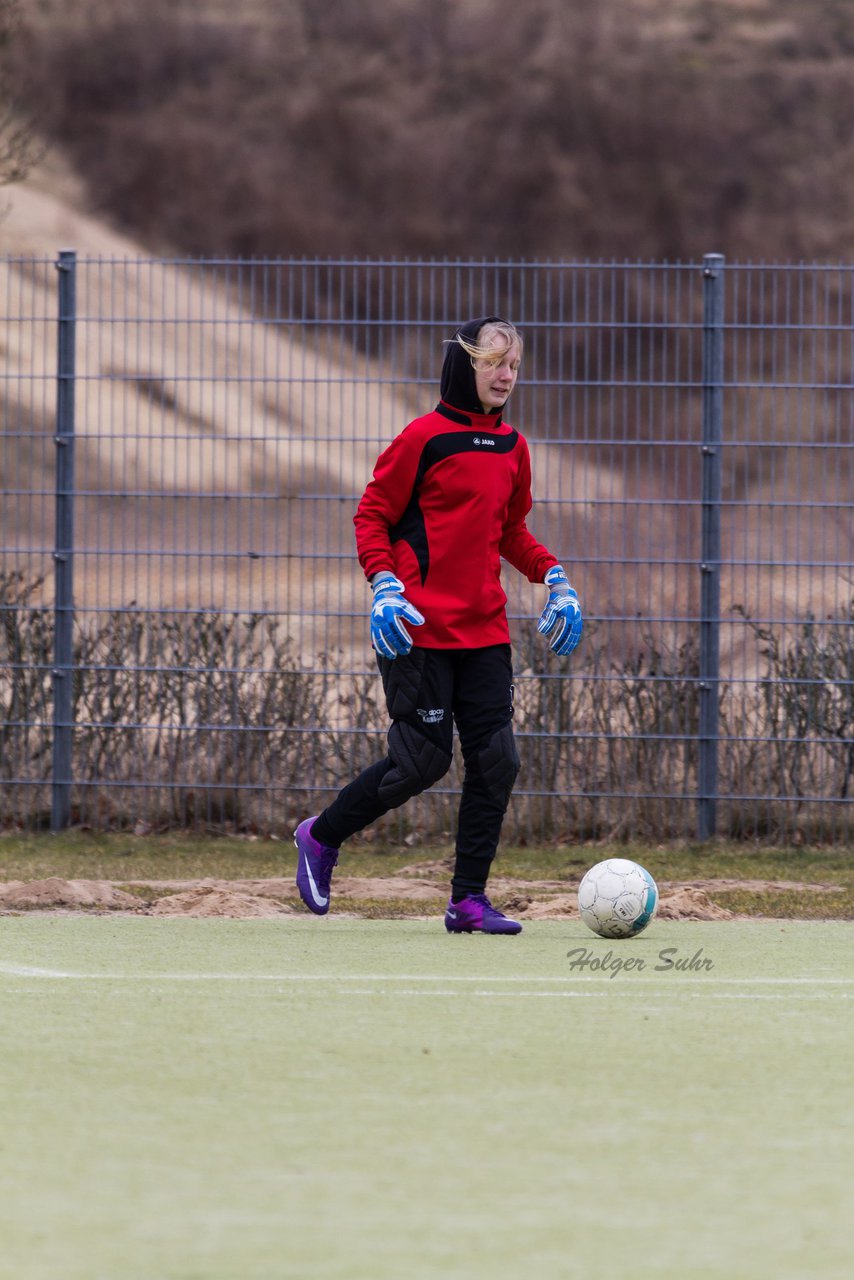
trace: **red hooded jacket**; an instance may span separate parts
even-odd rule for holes
[[[410,628],[416,648],[475,648],[509,642],[505,595],[500,579],[502,557],[533,582],[540,582],[558,559],[527,529],[526,518],[532,506],[530,458],[526,440],[497,413],[485,414],[477,400],[470,360],[458,343],[450,344],[443,369],[442,398],[433,411],[411,422],[380,456],[354,518],[358,558],[368,579],[380,571],[391,571],[405,584],[405,596],[426,617],[424,626]],[[486,318],[467,324],[461,332],[474,337]]]

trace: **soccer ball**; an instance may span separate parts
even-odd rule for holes
[[[644,930],[656,914],[658,903],[658,891],[654,879],[646,869],[634,861],[620,858],[611,858],[596,864],[586,872],[579,886],[578,903],[582,920],[595,934],[612,939],[632,937]]]

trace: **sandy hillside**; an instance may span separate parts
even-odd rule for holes
[[[311,326],[269,325],[218,273],[162,261],[88,212],[80,185],[55,156],[25,183],[1,193],[7,206],[0,233],[0,304],[15,321],[0,329],[5,423],[10,436],[5,467],[6,486],[22,495],[0,508],[0,535],[28,575],[52,574],[54,468],[56,255],[64,247],[78,252],[76,483],[85,493],[75,508],[75,586],[78,603],[110,609],[128,604],[275,610],[308,655],[328,643],[321,618],[326,611],[362,616],[366,589],[353,557],[352,513],[378,451],[422,405],[396,372],[349,351],[346,341],[316,337]],[[582,594],[603,615],[678,617],[697,606],[699,505],[669,503],[650,475],[608,465],[607,448],[594,457],[557,445],[537,444],[533,451],[539,537],[591,561],[574,574]],[[828,474],[825,454],[799,451],[793,465],[778,451],[771,472],[761,467],[727,515],[734,566],[721,574],[724,617],[736,603],[763,617],[837,613],[851,591],[834,566],[853,556],[845,473]],[[757,658],[754,640],[726,630],[721,642],[726,661],[747,671]],[[540,594],[508,574],[511,604],[524,614],[536,609]],[[809,574],[776,571],[774,565],[802,559],[814,564]],[[789,519],[785,504],[813,494],[821,498]]]
[[[129,603],[281,609],[288,594],[289,558],[296,546],[318,550],[321,564],[313,566],[314,590],[320,592],[328,575],[335,577],[335,597],[362,584],[333,557],[352,558],[351,497],[364,487],[381,437],[412,415],[400,395],[354,361],[348,368],[242,306],[214,274],[151,260],[145,250],[87,213],[77,183],[55,163],[10,191],[0,233],[2,253],[18,257],[0,266],[7,313],[23,319],[3,329],[3,359],[7,375],[6,418],[21,435],[33,435],[5,464],[14,488],[34,494],[22,507],[6,503],[1,517],[5,545],[21,548],[21,563],[33,572],[46,569],[26,549],[50,547],[53,535],[56,271],[57,251],[72,247],[78,254],[76,481],[87,494],[75,510],[77,600],[112,607]]]
[[[51,572],[49,560],[26,551],[53,545],[56,261],[59,250],[72,247],[78,253],[76,480],[89,496],[75,507],[75,541],[78,548],[75,583],[78,602],[114,607],[127,603],[277,609],[312,650],[314,640],[301,619],[288,617],[288,602],[306,575],[306,562],[294,565],[294,552],[318,554],[310,569],[313,601],[330,594],[337,609],[361,614],[365,587],[353,560],[352,513],[379,449],[423,406],[406,387],[395,386],[388,369],[329,345],[339,358],[301,333],[262,323],[208,273],[152,260],[147,250],[88,213],[80,184],[56,158],[25,182],[9,190],[0,243],[12,260],[0,265],[9,313],[23,318],[3,335],[8,414],[18,430],[35,438],[6,467],[18,469],[12,487],[35,494],[22,508],[7,504],[0,515],[5,545],[20,547],[20,563],[32,572]],[[573,522],[573,535],[583,539],[597,499],[621,500],[623,479],[554,447],[536,446],[535,468],[555,493],[585,495]],[[651,519],[657,540],[669,541],[666,512]]]

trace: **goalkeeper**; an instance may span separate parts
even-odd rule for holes
[[[380,456],[354,518],[358,558],[373,591],[370,629],[391,721],[386,755],[349,783],[320,815],[301,821],[294,835],[298,852],[297,887],[306,906],[319,916],[328,912],[332,873],[345,840],[440,780],[451,766],[453,726],[457,727],[464,765],[453,876],[444,924],[449,932],[519,933],[522,927],[492,906],[485,892],[519,763],[512,727],[513,677],[505,597],[499,577],[502,557],[533,582],[544,582],[549,592],[538,626],[557,654],[570,654],[582,635],[582,617],[578,599],[556,557],[527,529],[526,518],[532,506],[530,457],[525,439],[502,418],[517,379],[524,345],[513,325],[492,315],[463,325],[447,345],[441,376],[440,400],[433,411],[411,422]]]

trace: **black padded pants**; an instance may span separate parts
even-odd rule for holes
[[[454,725],[457,729],[464,763],[464,776],[459,812],[452,891],[457,894],[483,892],[520,762],[512,731],[513,676],[509,644],[469,650],[414,649],[405,657],[378,660],[391,721],[388,737],[388,754],[349,783],[317,819],[312,834],[324,843],[335,846],[438,781],[451,768]]]

